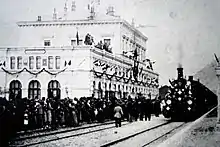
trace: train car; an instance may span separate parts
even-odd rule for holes
[[[189,77],[188,81],[187,79],[183,77],[183,69],[184,68],[181,67],[177,68],[178,74],[178,76],[176,80],[170,81],[170,86],[164,98],[161,103],[162,109],[162,113],[166,118],[170,118],[174,120],[182,120],[186,121],[193,120],[197,118],[212,108],[217,105],[217,96],[210,90],[204,85],[198,81],[193,80],[193,76],[189,76]]]

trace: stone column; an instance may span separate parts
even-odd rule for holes
[[[217,93],[218,101],[218,105],[217,112],[218,110],[217,121],[217,125],[220,126],[220,63],[218,63],[217,67],[215,69],[218,82],[217,87]]]

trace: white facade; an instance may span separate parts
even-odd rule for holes
[[[40,84],[40,88],[37,89],[40,91],[40,97],[48,97],[48,85],[50,81],[55,81],[59,82],[60,96],[62,98],[69,96],[70,98],[87,96],[104,97],[113,92],[116,97],[120,98],[130,95],[134,97],[138,92],[146,96],[150,93],[154,98],[158,93],[158,74],[151,70],[147,69],[146,65],[143,61],[146,57],[146,47],[147,37],[146,37],[132,26],[122,19],[116,18],[118,19],[96,20],[66,20],[23,22],[18,22],[18,26],[20,30],[20,35],[18,43],[14,48],[0,48],[0,66],[1,88],[2,94],[6,92],[5,96],[8,97],[8,92],[10,88],[10,83],[14,80],[18,80],[21,84],[22,97],[30,97],[30,81],[37,80]],[[139,72],[138,81],[135,81],[133,76],[132,69],[134,61],[123,54],[134,50],[137,49],[139,66]],[[110,40],[110,45],[112,49],[112,53],[94,47],[101,39],[104,43],[104,39]],[[93,35],[95,45],[84,45],[85,36],[89,33],[92,37]],[[76,44],[76,35],[78,31],[79,45]]]

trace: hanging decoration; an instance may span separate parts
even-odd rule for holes
[[[60,73],[64,72],[67,68],[64,69],[55,73],[53,73],[49,71],[44,68],[37,72],[33,72],[27,69],[28,68],[23,68],[23,69],[17,72],[11,72],[7,70],[2,67],[1,69],[5,72],[11,75],[14,75],[19,74],[25,71],[33,75],[37,75],[43,72],[46,72],[51,75],[58,75]]]
[[[0,66],[4,66],[5,68],[6,63],[5,65],[5,61],[0,61]]]
[[[147,79],[143,79],[139,81],[138,79],[133,76],[136,76],[141,75],[143,71],[143,67],[140,67],[140,69],[137,65],[135,68],[139,68],[135,70],[134,71],[134,66],[128,69],[120,76],[118,76],[118,68],[120,68],[116,65],[111,65],[105,62],[106,61],[102,61],[99,59],[94,59],[93,63],[94,67],[93,70],[92,70],[96,78],[101,78],[105,75],[108,80],[112,80],[112,78],[116,78],[114,79],[118,82],[122,80],[123,80],[124,83],[129,83],[136,84],[140,86],[140,85],[147,86],[155,86],[160,85],[156,83],[158,83],[158,79],[154,78],[152,78],[148,77]],[[131,73],[128,78],[124,76],[127,74],[125,73],[129,73],[129,71],[136,72],[136,74],[135,75]]]
[[[64,65],[65,68],[68,64],[69,67],[71,64],[71,60],[67,61],[68,60],[65,60]]]

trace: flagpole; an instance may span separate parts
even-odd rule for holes
[[[76,32],[76,37],[77,45],[79,45],[79,36],[78,31],[78,27],[76,27],[77,33]]]

